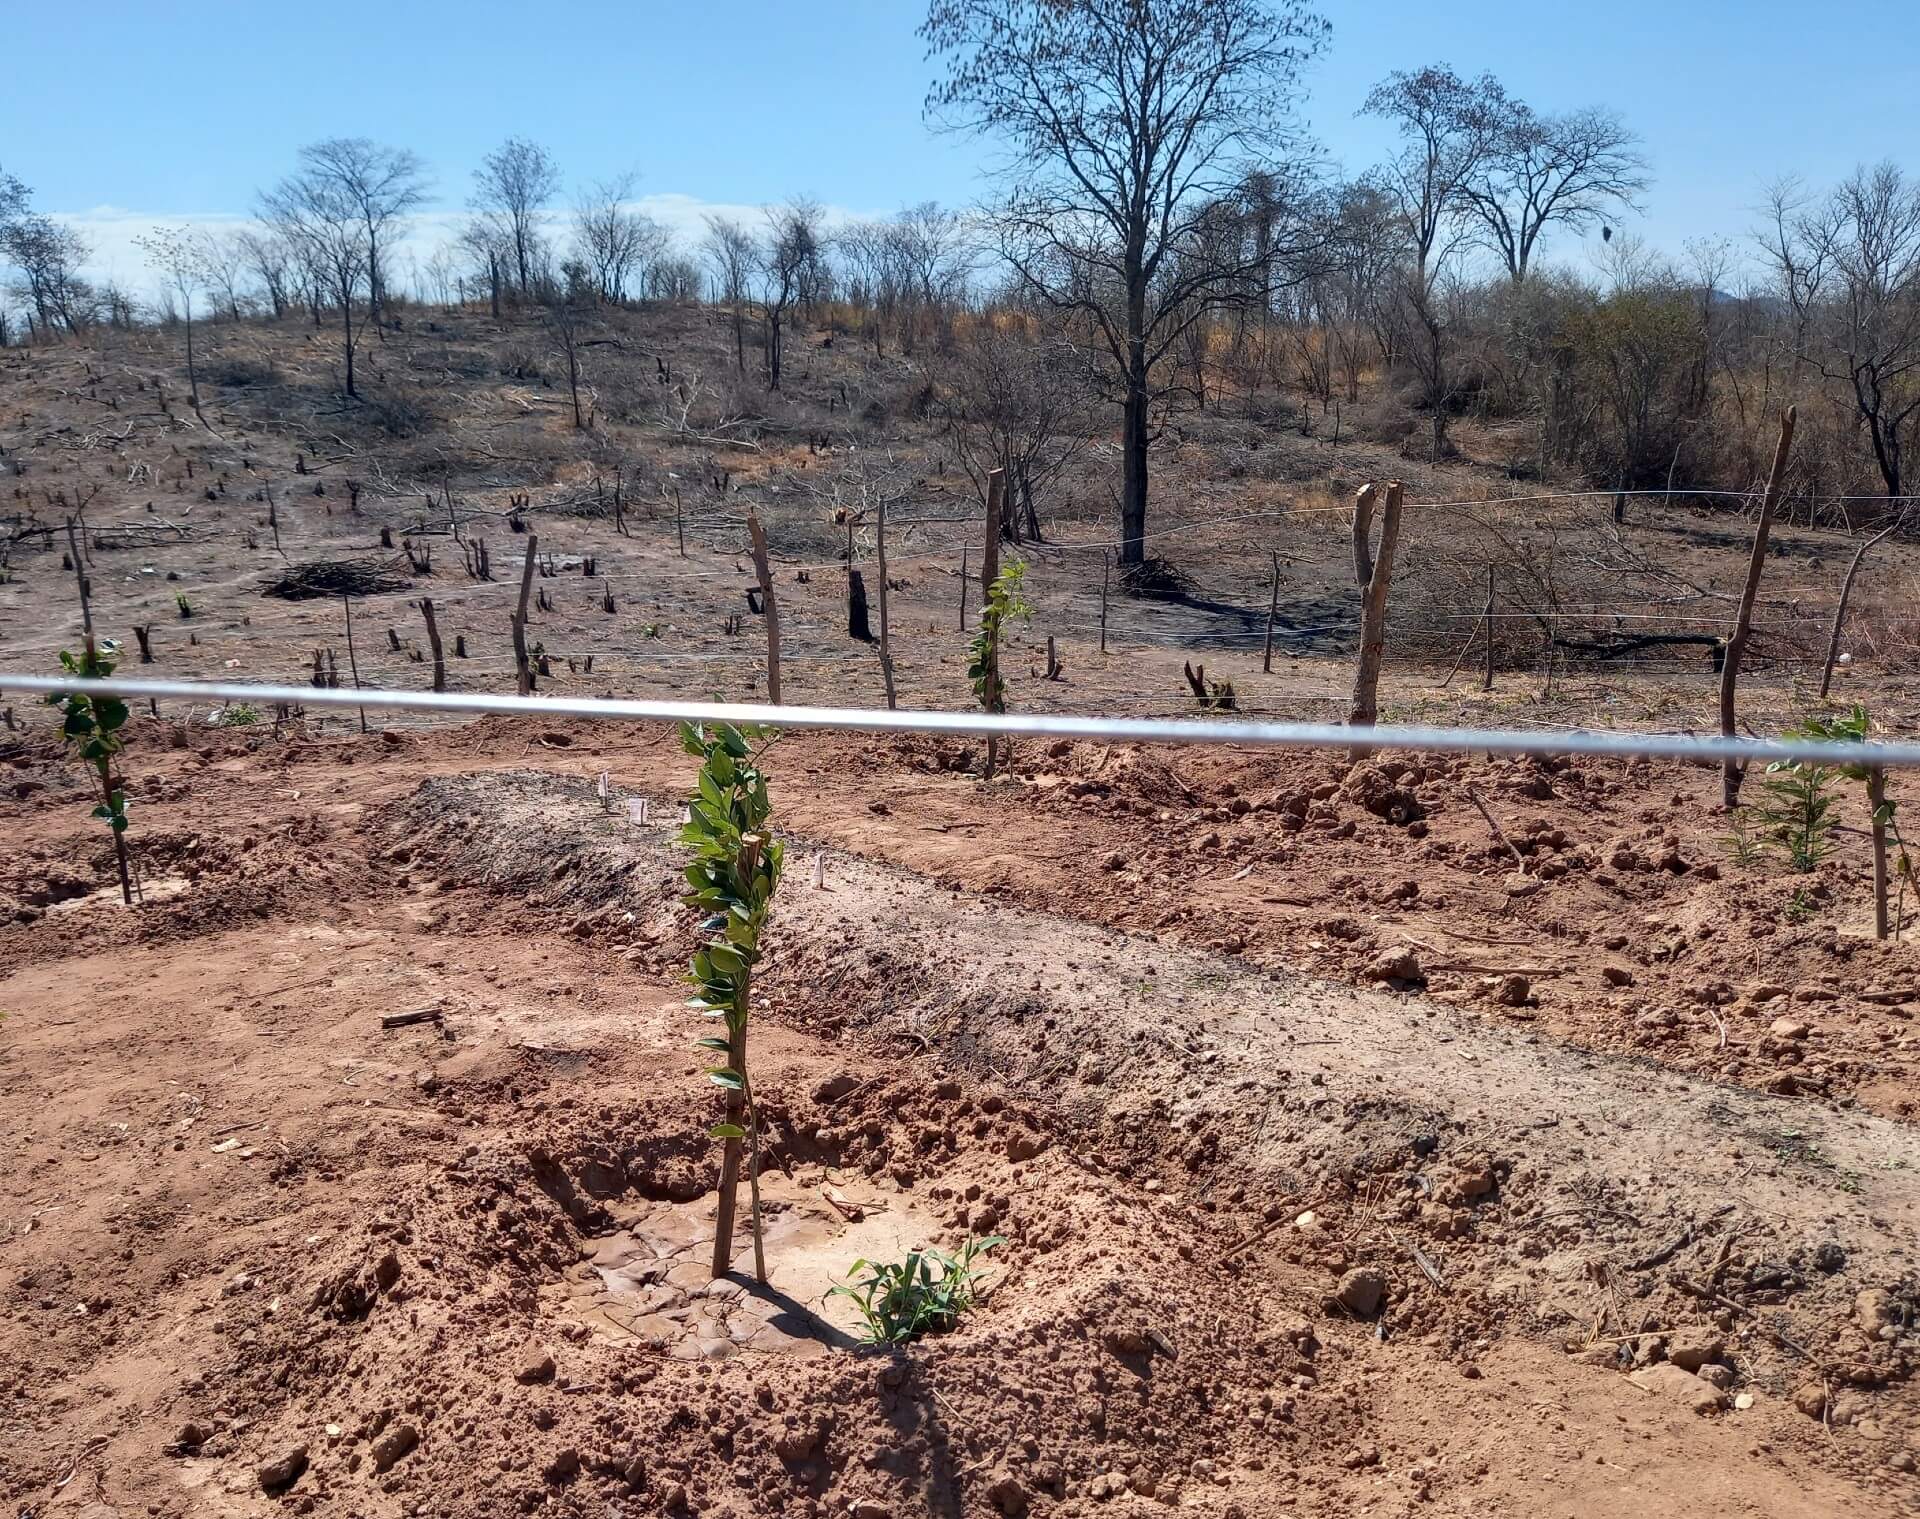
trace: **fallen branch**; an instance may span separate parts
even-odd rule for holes
[[[444,1017],[440,1008],[436,1006],[382,1016],[381,1025],[383,1029],[392,1029],[424,1023],[440,1023]]]
[[[1468,798],[1484,818],[1497,841],[1503,845],[1512,855],[1521,874],[1526,872],[1527,862],[1507,836],[1475,788],[1470,785],[1467,789]]]

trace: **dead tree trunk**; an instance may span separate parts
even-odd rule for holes
[[[1373,545],[1372,520],[1380,488],[1371,483],[1361,489],[1356,499],[1352,546],[1356,581],[1362,593],[1360,649],[1348,725],[1355,727],[1373,726],[1377,715],[1377,684],[1383,659],[1387,602],[1402,510],[1403,490],[1401,482],[1387,482],[1377,548]],[[1357,760],[1366,750],[1355,748],[1354,756]]]
[[[424,618],[434,666],[433,687],[434,692],[443,692],[445,688],[445,667],[443,649],[435,618],[433,604],[430,598],[422,597],[419,604]]]
[[[869,604],[862,573],[856,569],[850,569],[848,583],[848,625],[849,635],[853,640],[870,643],[874,641],[869,616]]]
[[[764,530],[755,512],[750,508],[747,521],[752,556],[760,591],[767,643],[767,681],[769,702],[778,706],[782,700],[779,619]]]
[[[878,605],[879,615],[879,655],[888,710],[893,710],[897,704],[894,673],[890,641],[888,572],[886,562],[886,506],[883,500],[878,507],[877,530]]]
[[[512,621],[512,629],[517,675],[517,693],[522,696],[530,694],[533,689],[534,675],[529,661],[525,631],[529,596],[536,562],[537,535],[529,534],[526,546],[517,610]]]
[[[1826,652],[1819,694],[1822,699],[1827,697],[1836,660],[1845,617],[1851,593],[1860,565],[1867,551],[1896,531],[1897,521],[1861,544],[1852,559],[1844,579],[1835,611]]]
[[[1783,485],[1797,417],[1796,407],[1790,406],[1782,416],[1777,444],[1756,527],[1751,556],[1733,633],[1728,641],[1721,673],[1719,713],[1721,737],[1735,737],[1735,701],[1739,670],[1751,630],[1752,615],[1765,562],[1772,518]],[[1745,764],[1730,758],[1723,760],[1723,805],[1730,810],[1736,807],[1745,772]]]

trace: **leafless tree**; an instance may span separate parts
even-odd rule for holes
[[[92,288],[80,273],[90,251],[84,238],[76,231],[40,213],[17,213],[4,230],[6,258],[22,273],[21,291],[30,303],[43,335],[51,335],[59,326],[74,334],[83,333],[93,322],[96,302]]]
[[[202,229],[194,234],[206,290],[217,306],[224,307],[230,320],[237,322],[242,319],[241,288],[243,278],[249,266],[249,256],[240,234],[220,233]]]
[[[952,358],[944,376],[940,405],[963,468],[984,496],[989,471],[1004,469],[1009,499],[1001,523],[1009,538],[1041,537],[1035,497],[1084,449],[1095,425],[1089,412],[1084,360],[1062,343],[1035,344],[1017,332],[1004,332],[987,323]]]
[[[1360,112],[1392,124],[1402,140],[1400,150],[1383,165],[1378,182],[1397,202],[1415,263],[1415,280],[1424,286],[1432,276],[1431,267],[1459,234],[1461,218],[1472,209],[1472,188],[1495,148],[1508,105],[1503,90],[1490,75],[1468,82],[1443,63],[1416,70],[1394,72],[1371,90]]]
[[[360,204],[332,172],[307,164],[262,196],[262,216],[294,247],[310,283],[316,325],[322,303],[334,303],[342,325],[344,393],[356,398],[354,304],[361,287],[369,278],[371,251]]]
[[[1465,185],[1472,208],[1515,283],[1526,279],[1542,233],[1556,224],[1578,234],[1601,222],[1608,209],[1635,210],[1634,198],[1649,185],[1648,164],[1638,149],[1638,139],[1615,112],[1596,107],[1558,115],[1540,115],[1519,100],[1489,101],[1496,115],[1492,143]]]
[[[645,271],[647,299],[662,302],[692,302],[698,300],[702,283],[699,265],[690,257],[669,251],[663,256],[656,258]]]
[[[284,236],[269,227],[258,230],[245,230],[238,234],[236,240],[247,267],[259,281],[276,320],[284,316],[289,306],[294,262],[293,251]]]
[[[211,235],[185,227],[161,227],[134,239],[163,282],[168,294],[179,299],[185,323],[185,352],[189,378],[191,403],[197,413],[200,408],[194,347],[193,302],[195,294],[210,284],[210,260],[216,241]]]
[[[424,164],[409,150],[382,146],[362,137],[332,138],[302,148],[299,153],[306,173],[332,184],[340,197],[356,209],[366,237],[369,318],[378,329],[385,298],[384,259],[387,248],[403,234],[405,215],[423,203],[427,189]]]
[[[707,233],[701,244],[701,254],[714,278],[714,300],[730,309],[734,340],[737,371],[744,374],[744,321],[752,278],[761,258],[759,244],[752,234],[736,220],[711,214],[705,217]]]
[[[3,236],[16,219],[27,211],[30,201],[30,192],[23,182],[5,171],[0,169],[0,236]]]
[[[909,330],[916,313],[942,315],[960,302],[978,258],[968,218],[929,200],[902,210],[887,228],[886,243],[898,282],[898,293],[907,306]]]
[[[589,186],[575,203],[574,234],[577,252],[593,269],[601,298],[618,303],[626,299],[630,283],[637,283],[646,267],[665,254],[672,241],[668,229],[630,205],[636,176],[630,173]]]
[[[457,246],[470,260],[479,283],[487,290],[491,315],[497,319],[501,315],[502,295],[508,281],[513,261],[513,253],[499,226],[487,216],[477,216],[467,224],[457,240]]]
[[[581,398],[582,384],[582,351],[595,342],[590,330],[593,318],[593,304],[599,294],[596,272],[583,263],[575,262],[565,266],[563,284],[550,294],[545,304],[545,326],[566,366],[574,429],[583,431],[591,428],[591,409],[583,411]]]
[[[1328,24],[1298,0],[933,0],[921,34],[945,69],[927,98],[929,116],[1006,142],[1008,191],[1001,215],[1004,250],[1029,290],[1088,321],[1110,358],[1123,412],[1121,560],[1130,566],[1144,562],[1152,411],[1164,395],[1159,370],[1187,327],[1214,307],[1246,298],[1247,268],[1216,269],[1182,259],[1202,236],[1203,218],[1270,156],[1295,149],[1301,138],[1292,108],[1303,66],[1324,44]]]
[[[459,267],[453,249],[443,245],[435,250],[421,270],[424,287],[444,310],[451,310]]]
[[[475,188],[471,205],[493,229],[496,242],[510,252],[518,295],[523,299],[531,298],[544,259],[544,208],[559,186],[561,170],[544,146],[514,136],[482,160],[482,167],[474,171]]]
[[[1449,296],[1457,293],[1457,280],[1448,266],[1463,244],[1473,204],[1471,187],[1493,151],[1507,108],[1505,93],[1491,76],[1465,81],[1442,63],[1411,71],[1397,71],[1372,89],[1361,112],[1388,121],[1399,131],[1401,147],[1380,172],[1377,183],[1396,201],[1412,264],[1401,279],[1397,307],[1431,420],[1432,455],[1437,461],[1446,449],[1447,410],[1454,392],[1449,366],[1451,335]]]
[[[767,211],[768,234],[761,248],[760,272],[763,333],[768,386],[775,391],[781,389],[785,315],[796,302],[813,300],[826,254],[822,231],[823,210],[817,203],[802,197]]]
[[[1857,170],[1821,201],[1796,206],[1780,200],[1768,250],[1784,296],[1794,304],[1802,356],[1826,381],[1844,387],[1867,437],[1888,495],[1900,496],[1907,478],[1905,458],[1920,429],[1920,184],[1889,161]]]
[[[896,223],[886,219],[861,219],[842,226],[833,237],[833,247],[847,272],[848,298],[866,310],[868,334],[873,343],[876,357],[883,356],[885,328],[898,319],[908,275]]]

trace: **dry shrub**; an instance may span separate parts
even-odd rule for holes
[[[282,378],[281,371],[270,361],[239,355],[216,357],[201,370],[201,378],[211,384],[231,388],[254,388],[280,384]]]

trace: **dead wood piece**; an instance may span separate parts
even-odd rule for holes
[[[392,1029],[424,1023],[440,1023],[443,1018],[443,1011],[437,1007],[429,1007],[394,1014],[382,1015],[381,1024],[383,1029]]]

